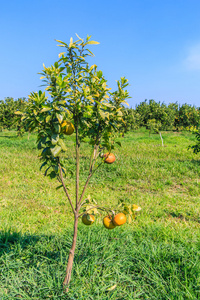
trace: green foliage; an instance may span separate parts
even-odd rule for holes
[[[189,147],[194,150],[192,151],[197,154],[199,151],[200,153],[200,131],[196,132],[197,143],[194,145]]]
[[[184,104],[181,106],[176,103],[171,103],[167,105],[163,103],[158,102],[158,103],[153,100],[149,100],[149,104],[146,99],[145,101],[140,103],[135,109],[131,108],[126,108],[124,105],[121,109],[121,113],[123,114],[122,123],[118,128],[122,135],[126,132],[130,130],[135,130],[142,126],[146,126],[148,129],[148,120],[155,119],[157,122],[162,124],[160,130],[175,130],[179,131],[183,130],[194,131],[192,132],[198,131],[199,124],[200,120],[200,109],[190,105]],[[15,102],[12,98],[8,98],[4,101],[1,101],[0,106],[0,128],[18,128],[18,134],[28,130],[27,126],[23,129],[23,125],[20,120],[20,112],[23,112],[25,109],[27,101],[23,99],[19,99]],[[52,65],[52,72],[56,73],[55,69],[56,67]],[[14,110],[16,107],[18,116],[14,115]],[[48,110],[48,108],[44,108],[43,111]],[[101,71],[97,73],[103,75]],[[19,106],[21,103],[24,107]],[[43,79],[46,77],[44,75]],[[115,104],[117,105],[117,101]]]
[[[124,124],[124,131],[126,132],[131,130],[135,130],[138,129],[141,123],[141,115],[134,110],[135,109],[129,108],[124,108],[124,118],[123,116]]]
[[[150,119],[148,120],[146,125],[149,130],[149,134],[152,132],[159,133],[160,129],[161,129],[162,125],[159,121],[158,123],[155,119]]]
[[[191,127],[193,126],[198,127],[200,122],[200,114],[198,109],[194,106],[189,105],[187,104],[183,104],[179,109],[179,126],[181,126],[185,128],[187,127]]]
[[[200,113],[199,109],[194,106],[189,105],[184,103],[181,107],[176,103],[170,103],[168,106],[163,103],[157,102],[154,100],[149,100],[149,102],[146,100],[137,105],[135,111],[141,116],[140,126],[146,126],[148,129],[148,121],[154,119],[157,123],[161,124],[160,130],[191,130],[191,128],[198,128],[200,121]]]
[[[143,126],[147,126],[148,128],[148,121],[153,119],[159,124],[161,124],[160,129],[163,130],[172,129],[174,125],[175,116],[174,109],[173,105],[169,105],[168,107],[163,103],[158,102],[158,103],[154,100],[149,100],[148,104],[146,99],[145,101],[139,104],[136,108],[136,112],[138,112],[141,116],[141,121],[142,119],[141,125]]]
[[[24,98],[19,98],[16,100],[15,100],[12,98],[8,97],[4,99],[6,100],[1,100],[0,103],[0,129],[6,129],[10,130],[12,128],[17,128],[18,131],[20,131],[22,125],[21,122],[21,118],[18,117],[20,116],[14,113],[17,111],[24,111],[26,106],[26,99]]]
[[[75,42],[71,37],[69,45],[59,40],[59,47],[64,47],[66,52],[59,53],[59,60],[49,67],[44,67],[43,71],[40,73],[50,96],[50,100],[45,96],[45,92],[32,93],[29,98],[27,109],[22,119],[31,131],[37,129],[38,133],[38,147],[41,151],[42,166],[48,165],[53,168],[49,176],[54,177],[58,172],[58,162],[60,162],[60,155],[69,150],[66,144],[66,139],[62,127],[62,123],[66,120],[72,123],[75,128],[76,138],[76,142],[79,146],[83,142],[87,142],[93,147],[100,149],[105,148],[110,152],[114,147],[116,134],[122,126],[123,122],[123,110],[124,104],[127,104],[128,93],[125,89],[128,84],[126,78],[121,78],[117,83],[118,89],[112,93],[108,87],[102,72],[98,70],[96,65],[89,66],[88,62],[86,61],[87,57],[93,55],[87,47],[92,44],[98,44],[97,42],[91,41],[88,35],[85,42],[81,37]]]

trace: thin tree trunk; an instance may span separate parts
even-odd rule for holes
[[[78,141],[77,139],[76,150],[76,211],[78,207],[79,191],[79,179],[80,163],[80,154]]]
[[[68,262],[66,270],[66,275],[63,284],[63,286],[66,292],[68,292],[72,269],[74,258],[76,244],[77,238],[78,220],[78,214],[75,215],[74,224],[74,232],[72,245],[68,258]]]
[[[164,146],[163,139],[160,131],[159,134],[162,142],[162,146]]]
[[[78,134],[78,128],[79,122],[78,117],[74,120],[76,125],[75,127],[76,131],[76,206],[75,210],[77,211],[78,207],[79,193],[79,180],[80,164],[80,144]]]
[[[68,261],[66,271],[66,275],[63,284],[63,286],[65,290],[65,292],[68,292],[69,288],[69,284],[70,282],[72,269],[73,265],[75,250],[77,238],[78,225],[79,209],[79,205],[78,201],[79,195],[79,180],[80,164],[79,159],[80,161],[80,145],[78,137],[78,117],[74,119],[75,123],[76,135],[76,206],[74,212],[74,229],[72,246],[68,257]]]

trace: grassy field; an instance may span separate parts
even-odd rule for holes
[[[0,299],[70,299],[101,300],[112,299],[116,300],[133,299],[172,299],[177,300],[200,299],[200,163],[199,156],[192,153],[187,147],[195,143],[195,136],[188,132],[178,133],[169,132],[163,133],[164,147],[162,147],[159,135],[154,134],[150,136],[145,129],[127,134],[121,141],[123,147],[115,149],[116,161],[113,165],[103,165],[92,179],[86,194],[92,196],[100,205],[115,206],[120,198],[129,203],[134,203],[142,207],[133,224],[123,226],[110,231],[104,228],[100,219],[88,228],[80,223],[76,253],[70,290],[67,295],[62,293],[62,283],[65,273],[66,261],[72,238],[72,221],[71,212],[62,189],[56,190],[59,183],[44,176],[39,169],[40,163],[36,146],[36,136],[17,138],[15,132],[0,132]],[[73,136],[67,142],[69,150],[67,154],[69,158],[67,184],[71,195],[75,195],[73,170],[75,165]],[[87,176],[89,149],[84,145],[81,156],[81,178],[82,186]]]

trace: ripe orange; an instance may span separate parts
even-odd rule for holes
[[[94,223],[95,219],[95,217],[93,215],[89,214],[84,214],[82,217],[82,222],[86,225],[90,225]]]
[[[112,153],[107,153],[102,156],[105,157],[105,161],[104,162],[108,164],[112,164],[115,160],[115,155]]]
[[[114,229],[116,227],[113,222],[112,217],[113,216],[109,215],[105,217],[104,216],[103,223],[104,227],[108,229]]]
[[[119,213],[113,218],[113,222],[115,226],[119,226],[124,224],[125,222],[126,224],[126,217],[124,213]]]
[[[71,122],[64,120],[61,125],[62,131],[63,133],[67,135],[71,135],[74,131],[74,126]]]

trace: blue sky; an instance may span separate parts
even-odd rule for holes
[[[128,0],[124,1],[114,0],[88,1],[48,0],[14,0],[6,1],[1,0],[0,35],[1,39],[0,56],[1,62],[0,83],[0,99],[7,97],[28,97],[31,91],[39,91],[41,82],[37,73],[43,69],[42,64],[49,66],[58,59],[58,54],[63,49],[56,46],[55,38],[68,43],[71,36],[76,39],[75,32],[84,39],[88,33],[92,38],[101,44],[90,47],[95,56],[90,63],[97,64],[108,81],[108,85],[114,90],[116,86],[116,82],[122,75],[129,79],[130,107],[146,99],[153,99],[167,104],[171,102],[186,103],[193,105],[200,106],[200,0]]]

